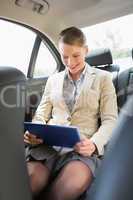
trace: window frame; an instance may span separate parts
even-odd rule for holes
[[[33,77],[35,66],[36,61],[39,50],[41,43],[42,42],[44,43],[54,58],[57,64],[57,69],[59,72],[63,70],[64,70],[64,66],[61,60],[60,54],[59,53],[57,49],[50,39],[43,33],[40,31],[36,29],[35,28],[23,23],[19,22],[9,19],[3,18],[5,17],[0,17],[0,20],[2,20],[13,23],[17,25],[19,25],[24,27],[32,31],[36,34],[36,38],[32,49],[29,63],[27,73],[27,78],[33,79],[31,78],[37,79]]]

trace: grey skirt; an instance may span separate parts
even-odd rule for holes
[[[58,174],[61,169],[68,163],[71,161],[78,160],[86,164],[90,169],[94,177],[96,176],[97,170],[99,167],[101,163],[101,160],[98,155],[94,154],[95,155],[85,157],[73,151],[73,150],[63,154],[61,154],[61,151],[64,149],[60,149],[59,151],[56,150],[52,147],[42,144],[34,147],[30,147],[30,146],[26,148],[26,160],[29,161],[38,161],[42,162],[45,166],[47,166],[53,175],[54,175]]]

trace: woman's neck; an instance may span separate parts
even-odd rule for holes
[[[80,73],[75,74],[71,74],[70,72],[70,75],[73,81],[74,80],[78,80],[80,77],[81,73],[79,74]]]

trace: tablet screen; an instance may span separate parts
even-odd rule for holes
[[[69,126],[53,125],[41,124],[30,122],[24,122],[24,126],[25,132],[27,129],[30,133],[34,134],[44,140],[44,143],[51,146],[57,146],[68,147],[72,148],[76,143],[80,141],[80,137],[78,129],[75,127]]]

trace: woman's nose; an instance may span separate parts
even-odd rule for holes
[[[70,58],[68,60],[68,65],[69,67],[73,67],[74,63],[74,59]]]

